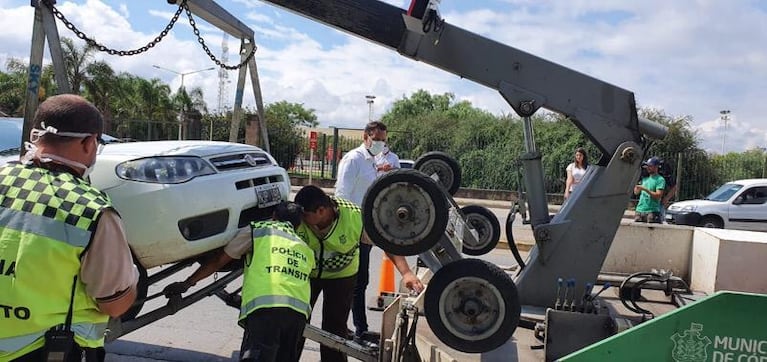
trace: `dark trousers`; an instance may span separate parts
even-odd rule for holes
[[[366,289],[369,283],[369,271],[371,246],[360,242],[359,255],[359,268],[354,289],[352,307],[353,322],[355,329],[355,335],[359,337],[365,332],[368,331],[368,327],[366,313]]]
[[[105,359],[105,352],[104,348],[82,348],[76,345],[74,349],[65,362],[80,362],[84,359],[87,362],[103,362]],[[36,362],[45,361],[45,353],[44,348],[40,348],[40,349],[30,352],[12,361],[13,362]]]
[[[306,316],[289,308],[277,307],[256,310],[247,316],[245,322],[245,329],[240,352],[240,361],[265,362],[298,362],[300,354],[299,342],[303,341],[302,335],[306,322]]]
[[[326,331],[345,338],[347,334],[347,322],[351,306],[353,289],[356,283],[356,274],[350,277],[335,279],[311,279],[311,305],[314,306],[320,294],[323,293],[323,303],[321,328]],[[321,360],[324,362],[343,362],[347,361],[347,356],[343,353],[323,345],[320,348]],[[303,350],[304,340],[302,337],[298,347]]]

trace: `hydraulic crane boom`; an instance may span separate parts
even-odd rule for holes
[[[595,281],[615,235],[638,173],[648,137],[657,138],[665,136],[666,128],[639,118],[633,93],[624,89],[446,23],[441,24],[439,31],[423,32],[420,19],[411,18],[403,9],[375,0],[263,0],[275,5],[397,51],[402,55],[431,65],[499,91],[512,108],[529,123],[529,117],[541,107],[567,116],[603,152],[603,157],[586,175],[581,185],[557,215],[550,217],[545,196],[540,153],[536,152],[530,128],[527,153],[521,156],[525,167],[529,206],[536,242],[526,267],[517,277],[516,281],[522,305],[552,306],[556,298],[556,282],[558,278],[575,279],[579,285]]]

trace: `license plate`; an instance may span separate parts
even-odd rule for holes
[[[673,216],[670,214],[666,214],[665,217],[666,220],[669,220],[673,219]]]
[[[275,205],[279,203],[282,199],[281,194],[279,189],[279,185],[275,184],[269,184],[267,185],[262,185],[256,186],[256,194],[259,208],[263,208]]]

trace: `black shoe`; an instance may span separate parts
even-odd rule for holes
[[[378,332],[364,331],[360,337],[363,340],[377,344],[380,340],[381,335]]]

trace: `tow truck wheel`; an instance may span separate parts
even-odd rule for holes
[[[146,270],[134,256],[134,264],[139,272],[139,276],[137,284],[137,289],[136,302],[134,302],[133,306],[120,317],[123,322],[133,319],[139,314],[144,304],[143,300],[147,297],[148,293],[148,274]]]
[[[432,248],[444,234],[448,220],[448,210],[447,199],[435,181],[424,174],[412,169],[403,169],[390,172],[376,180],[365,195],[362,206],[365,229],[372,242],[387,252],[397,255],[407,256],[419,254]]]
[[[461,208],[461,212],[464,214],[466,222],[474,228],[478,234],[478,240],[477,244],[469,242],[464,237],[464,242],[462,248],[463,253],[474,256],[484,255],[495,248],[500,239],[501,234],[499,221],[494,213],[488,209],[484,207],[476,205],[470,205]]]
[[[429,176],[436,174],[439,178],[438,182],[450,195],[454,195],[460,186],[461,182],[461,172],[460,167],[457,161],[449,155],[443,152],[435,151],[425,153],[416,160],[414,164],[414,169],[422,172]]]
[[[486,261],[477,259],[461,259],[448,264],[438,270],[429,283],[425,293],[424,312],[428,323],[433,332],[443,343],[456,350],[468,353],[482,353],[498,348],[509,340],[518,326],[521,310],[516,288],[512,280],[502,269]]]

